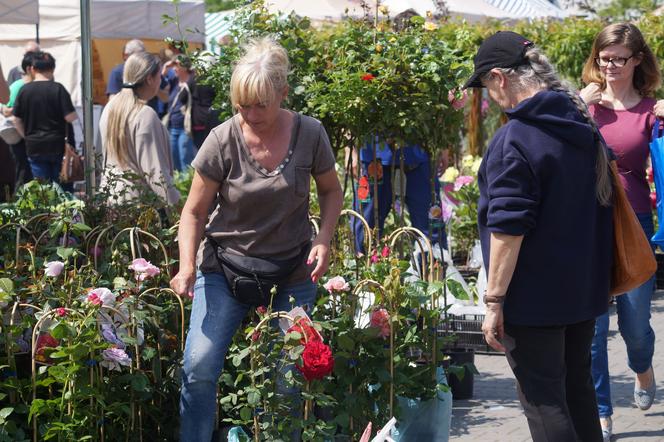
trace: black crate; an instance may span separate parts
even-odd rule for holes
[[[473,349],[475,353],[484,354],[504,354],[501,352],[497,351],[489,346],[484,339],[484,335],[481,329],[484,315],[455,315],[447,314],[447,322],[442,324],[438,331],[439,336],[453,336],[455,339],[444,348],[462,348]]]
[[[656,253],[655,255],[657,263],[656,280],[656,290],[660,290],[664,289],[664,253]]]

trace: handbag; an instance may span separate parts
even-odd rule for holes
[[[76,181],[81,181],[85,179],[83,156],[78,154],[68,141],[68,128],[67,131],[67,137],[65,140],[63,160],[61,165],[60,178],[60,183],[72,183]]]
[[[284,260],[279,260],[246,256],[229,252],[209,237],[208,238],[215,248],[215,256],[227,280],[232,296],[242,303],[251,306],[270,305],[272,296],[271,292],[273,287],[277,286],[290,276],[303,261],[305,255],[309,249],[309,245],[304,246],[298,255],[292,258]]]
[[[657,269],[657,264],[650,244],[629,202],[619,177],[615,160],[610,162],[610,166],[613,182],[614,199],[613,210],[614,232],[614,252],[611,277],[610,296],[623,294],[641,285],[650,279]]]
[[[23,139],[15,127],[12,119],[0,114],[0,137],[4,141],[9,145],[16,145]]]

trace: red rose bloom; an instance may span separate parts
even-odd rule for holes
[[[302,336],[300,341],[303,345],[309,342],[317,341],[322,342],[320,335],[310,322],[306,319],[302,318],[297,318],[294,325],[290,327],[287,331],[287,333],[294,332],[299,332]]]
[[[37,339],[36,345],[35,359],[40,362],[44,362],[51,363],[52,361],[50,357],[47,358],[44,354],[45,348],[55,348],[59,345],[59,341],[52,336],[48,333],[44,333],[39,335]]]
[[[371,81],[375,79],[375,77],[374,75],[370,73],[366,73],[360,78],[364,81]]]
[[[657,209],[657,196],[656,192],[651,192],[650,195],[651,206],[653,210]]]
[[[295,365],[307,381],[311,381],[317,379],[321,379],[332,372],[334,365],[334,360],[330,347],[320,341],[310,341],[306,343],[302,357],[303,365]]]

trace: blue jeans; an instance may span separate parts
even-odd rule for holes
[[[59,182],[59,177],[62,165],[63,158],[63,154],[46,154],[42,155],[28,156],[28,160],[32,173],[33,178],[36,179],[47,182]]]
[[[251,307],[237,301],[231,294],[225,276],[221,273],[204,273],[198,272],[188,334],[185,347],[180,404],[180,414],[181,418],[180,437],[181,442],[210,442],[213,433],[216,407],[216,387],[223,368],[224,360],[232,339]],[[313,307],[315,301],[316,287],[310,280],[281,288],[274,300],[273,311],[290,311],[289,295],[295,299],[295,305]]]
[[[186,169],[191,163],[195,155],[195,151],[192,138],[187,134],[184,128],[170,128],[169,132],[171,138],[170,142],[174,169],[180,171]]]
[[[438,232],[434,231],[429,233],[429,210],[432,204],[431,189],[431,168],[429,162],[423,162],[410,169],[406,167],[405,177],[406,177],[405,201],[410,217],[411,225],[424,233],[434,243],[439,241],[444,248],[447,244],[444,228]],[[382,234],[384,223],[392,207],[392,166],[383,164],[383,176],[382,181],[378,186],[379,230]],[[356,194],[354,200],[353,209],[361,213],[368,223],[370,228],[375,227],[374,216],[374,185],[370,182],[369,187],[371,198],[367,203],[360,203]],[[364,226],[359,220],[353,219],[351,226],[354,232],[356,251],[366,252],[364,248]],[[439,185],[437,178],[434,185],[438,195]],[[369,163],[363,163],[363,170],[366,171]],[[395,174],[401,174],[400,170],[396,169]]]
[[[654,350],[655,334],[649,322],[651,316],[650,311],[651,301],[654,290],[655,279],[653,277],[641,286],[616,298],[616,307],[619,330],[626,345],[629,368],[636,373],[644,373],[651,367]],[[607,313],[597,318],[591,351],[592,359],[592,372],[596,393],[600,418],[613,415],[611,400],[610,381],[608,367],[607,338],[609,326],[609,314]],[[652,238],[654,227],[651,213],[637,215],[637,216],[648,238]]]

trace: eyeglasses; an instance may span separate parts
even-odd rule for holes
[[[599,67],[606,67],[610,64],[613,64],[614,67],[624,67],[629,59],[635,55],[632,55],[626,58],[622,57],[607,58],[601,57],[595,58],[595,61]]]

